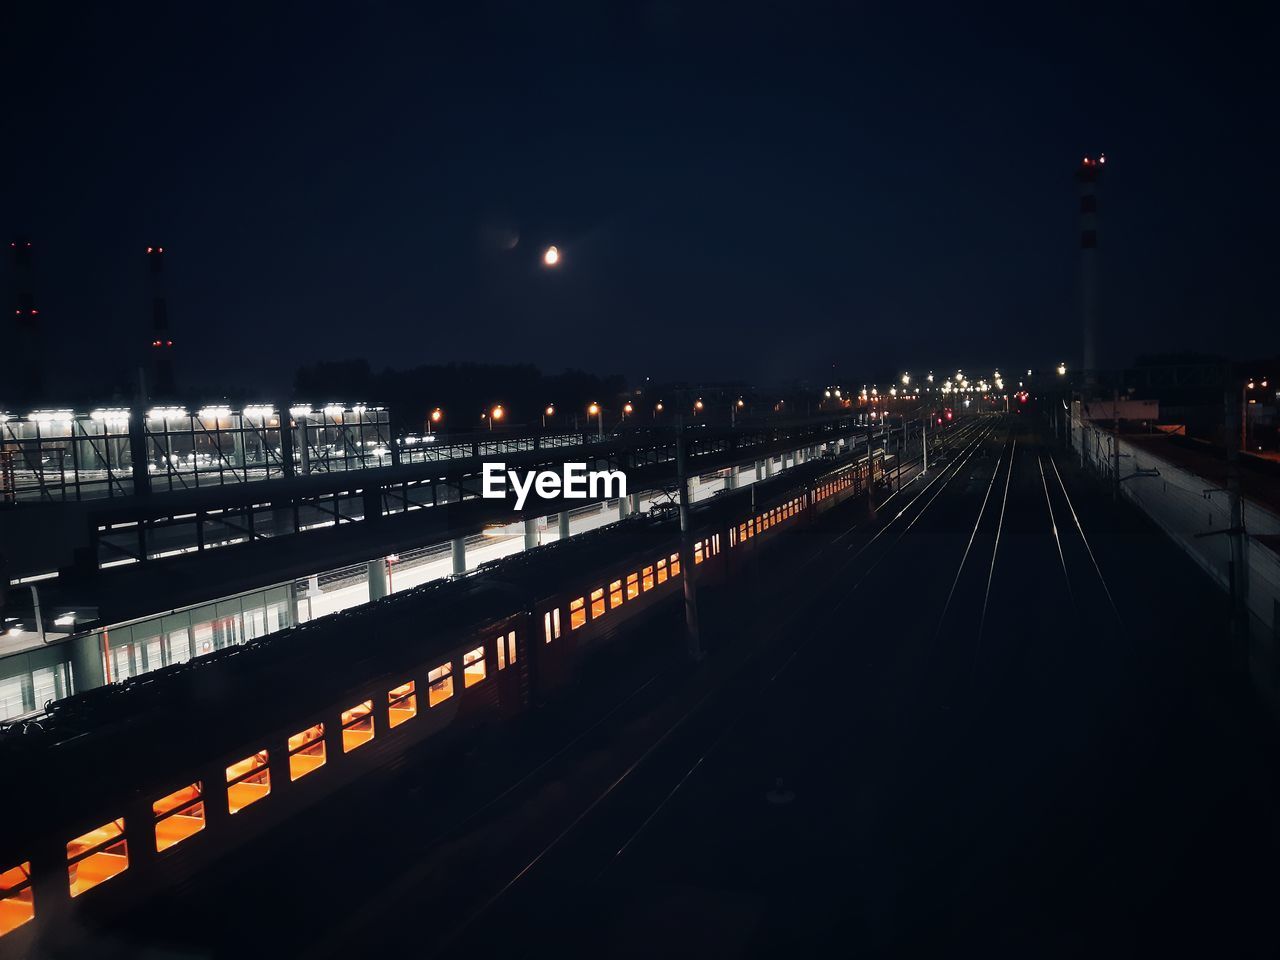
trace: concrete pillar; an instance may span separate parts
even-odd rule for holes
[[[538,522],[538,518],[534,517],[529,517],[524,520],[524,550],[534,549],[538,544],[537,528]]]
[[[726,480],[725,490],[734,490],[738,488],[739,470],[738,466],[731,466],[729,470]]]
[[[640,493],[632,493],[629,498],[631,502],[631,510],[632,514],[637,515],[642,513],[641,497]]]
[[[618,513],[619,519],[626,519],[630,514],[630,503],[627,497],[620,497],[618,500]]]
[[[452,574],[459,574],[465,573],[467,568],[466,559],[465,538],[459,537],[451,540]]]
[[[764,478],[772,478],[774,470],[773,465],[773,459],[771,456],[764,459]]]
[[[78,693],[103,686],[106,682],[100,631],[95,631],[72,639],[69,643],[73,685],[74,692]]]
[[[566,509],[558,515],[558,526],[559,538],[562,540],[568,539],[570,535],[570,518],[569,513]]]
[[[367,566],[368,594],[370,602],[388,596],[388,588],[387,566],[385,558],[381,557],[368,562]]]

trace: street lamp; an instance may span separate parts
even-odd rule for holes
[[[547,248],[543,256],[543,261],[546,266],[553,267],[557,265],[560,259],[560,253],[557,247],[553,245]]]
[[[589,417],[596,416],[598,423],[598,437],[602,438],[603,434],[602,421],[602,409],[598,403],[592,402],[587,409]]]
[[[736,426],[736,415],[737,411],[744,408],[745,404],[744,399],[740,398],[731,406],[731,426]]]
[[[703,410],[704,406],[702,399],[696,399],[694,406],[694,415],[695,419],[699,412]]]
[[[548,404],[545,408],[542,415],[542,425],[545,430],[546,422],[548,417],[553,417],[555,413],[555,408],[553,404]]]
[[[910,385],[910,376],[908,372],[904,372],[901,378],[901,381],[904,386]]]
[[[488,417],[490,430],[492,431],[495,421],[501,421],[505,415],[505,410],[501,404],[497,404],[491,410]]]
[[[624,419],[633,412],[633,404],[629,401],[624,403],[622,410]]]
[[[428,434],[431,435],[433,431],[433,426],[438,426],[443,418],[443,413],[440,407],[436,406],[430,413],[427,425]]]
[[[664,407],[663,403],[660,401],[655,404],[653,412],[653,418],[656,420],[657,415],[663,411]]]
[[[1056,369],[1058,376],[1065,376],[1067,371],[1066,363],[1059,363]]]

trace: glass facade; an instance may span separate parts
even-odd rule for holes
[[[389,411],[379,406],[331,404],[317,409],[303,405],[290,408],[291,457],[285,458],[279,411],[273,405],[250,405],[236,411],[226,406],[207,406],[194,411],[179,406],[157,407],[142,412],[119,406],[80,412],[68,409],[34,411],[23,416],[0,412],[0,500],[7,502],[80,500],[125,496],[135,492],[135,456],[145,461],[150,490],[161,492],[277,478],[290,474],[325,473],[392,465],[394,446]],[[131,438],[131,422],[141,415],[141,433]]]

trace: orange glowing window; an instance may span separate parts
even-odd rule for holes
[[[647,566],[642,568],[641,574],[642,580],[642,590],[647,591],[653,588],[655,583],[653,566]]]
[[[571,630],[576,630],[583,626],[586,621],[585,600],[582,596],[570,602],[569,608],[570,614],[570,624]]]
[[[609,605],[610,609],[614,609],[622,605],[624,601],[622,586],[622,579],[611,581],[609,589],[610,593],[609,598]]]
[[[695,565],[700,564],[704,561],[703,545],[703,541],[698,541],[694,547],[694,557]]]
[[[388,725],[391,729],[416,716],[417,712],[417,705],[416,686],[414,681],[410,680],[394,688],[388,692]]]
[[[88,832],[67,843],[68,876],[71,897],[75,897],[121,873],[128,868],[129,862],[124,820],[119,818]]]
[[[660,584],[665,583],[668,578],[667,563],[665,560],[658,561],[656,566],[657,574],[657,583]]]
[[[561,634],[561,621],[560,610],[558,607],[544,614],[544,634],[546,643],[551,643],[553,639],[558,639]]]
[[[163,851],[203,830],[205,826],[205,812],[203,800],[202,782],[198,781],[181,788],[153,803],[153,815],[155,819],[155,841],[157,851]]]
[[[591,592],[590,596],[591,602],[591,618],[595,619],[600,617],[605,613],[604,588],[598,588]]]
[[[453,692],[452,663],[445,663],[430,671],[428,675],[429,687],[429,706],[433,707],[452,697]]]
[[[499,636],[496,641],[498,665],[500,671],[510,665],[514,665],[517,660],[516,636],[514,631],[510,631],[505,636]]]
[[[350,752],[371,741],[375,737],[374,720],[372,713],[372,700],[367,700],[341,713],[342,740],[344,752]]]
[[[676,553],[671,555],[669,569],[672,577],[678,576],[680,573],[680,558],[678,553]]]
[[[268,751],[264,749],[242,760],[232,764],[226,768],[228,807],[230,813],[235,814],[252,804],[268,796],[270,792],[270,773],[268,767]]]
[[[637,573],[632,573],[627,576],[626,583],[626,596],[629,600],[634,599],[640,594],[639,577]]]
[[[326,761],[326,747],[324,739],[324,723],[318,723],[288,738],[290,777],[291,781],[295,781],[324,765]]]
[[[463,660],[464,688],[467,688],[486,679],[485,649],[482,645],[464,654]],[[502,645],[500,641],[498,645],[500,649]]]
[[[35,913],[30,874],[30,862],[25,862],[0,873],[0,937],[33,919]]]

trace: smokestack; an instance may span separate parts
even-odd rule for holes
[[[151,380],[149,386],[152,397],[169,398],[176,391],[173,364],[173,351],[174,345],[169,327],[163,269],[164,247],[150,245],[147,249],[152,300],[152,319],[148,348],[150,359],[149,367]]]
[[[33,245],[29,239],[20,238],[11,242],[14,270],[15,297],[14,302],[14,318],[17,397],[10,398],[30,404],[42,399],[44,370],[42,326],[38,309],[35,304],[33,271],[32,267]]]
[[[1080,201],[1080,304],[1083,341],[1083,366],[1087,385],[1096,386],[1098,378],[1097,335],[1097,184],[1101,171],[1105,164],[1105,154],[1097,157],[1084,157],[1076,172]]]

